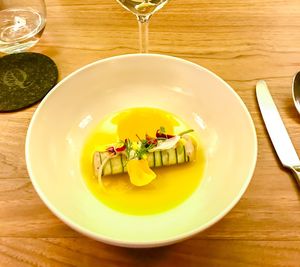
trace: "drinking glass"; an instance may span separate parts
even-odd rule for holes
[[[123,7],[133,13],[137,18],[139,26],[140,51],[142,53],[147,53],[148,51],[148,28],[149,20],[152,14],[153,14],[164,6],[168,1],[169,0],[117,0]]]
[[[15,53],[24,51],[35,45],[39,40],[43,32],[46,22],[46,9],[44,0],[0,0],[0,52],[7,53]]]

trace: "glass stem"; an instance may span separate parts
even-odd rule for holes
[[[146,15],[138,15],[137,18],[139,26],[139,37],[140,49],[140,53],[148,53],[148,28],[150,15],[144,16]]]

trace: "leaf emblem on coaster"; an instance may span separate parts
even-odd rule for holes
[[[31,85],[34,82],[26,82],[28,77],[27,73],[24,71],[18,68],[14,68],[16,69],[9,70],[4,74],[3,79],[4,84],[5,84],[8,86],[17,86],[23,89]]]

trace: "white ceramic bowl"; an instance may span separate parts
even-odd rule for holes
[[[257,154],[257,140],[253,122],[243,102],[230,86],[217,76],[203,67],[181,59],[168,56],[149,54],[135,54],[115,57],[97,61],[78,70],[60,82],[43,100],[34,114],[29,127],[26,140],[26,162],[33,185],[41,198],[54,214],[75,230],[95,239],[111,244],[129,247],[152,247],[170,244],[187,238],[207,228],[222,218],[238,201],[245,191],[251,179],[255,166]],[[81,176],[79,161],[81,148],[90,131],[104,115],[118,110],[136,106],[148,106],[161,108],[178,115],[198,131],[204,143],[207,156],[207,165],[202,182],[196,192],[179,206],[165,213],[148,216],[131,216],[114,211],[98,201],[88,190]]]

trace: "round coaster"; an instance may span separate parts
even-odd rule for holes
[[[18,110],[30,106],[43,98],[53,86],[57,83],[58,75],[57,67],[53,60],[43,54],[28,52],[12,54],[0,58],[0,111],[5,111],[3,112]]]

